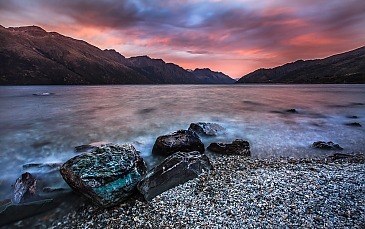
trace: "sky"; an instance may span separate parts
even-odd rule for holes
[[[170,0],[30,0],[0,0],[0,25],[7,27],[37,25],[48,31],[54,31],[77,39],[81,39],[102,49],[114,49],[127,57],[145,55],[155,58],[160,58],[167,62],[173,62],[187,69],[202,68],[206,67],[216,71],[220,71],[234,78],[238,78],[258,68],[270,68],[300,59],[323,58],[334,54],[351,50],[365,45],[365,0],[359,0]]]

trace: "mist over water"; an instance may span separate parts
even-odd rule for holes
[[[1,144],[0,158],[0,199],[7,195],[10,186],[21,173],[25,172],[22,166],[29,163],[62,163],[76,154],[73,147],[98,141],[104,141],[116,143],[132,143],[147,161],[150,167],[157,163],[151,152],[156,137],[181,129],[187,129],[192,122],[215,122],[226,128],[226,132],[214,138],[202,138],[206,147],[212,142],[230,142],[236,138],[241,138],[250,141],[253,157],[276,157],[280,156],[303,157],[326,155],[331,153],[312,149],[311,144],[315,141],[332,141],[341,145],[344,153],[365,150],[365,85],[188,85],[138,86],[32,86],[0,87],[0,138]],[[55,173],[55,186],[65,185],[59,174]],[[44,92],[55,93],[49,96],[35,96],[31,94]],[[354,127],[344,125],[353,122],[361,123],[364,127]],[[288,112],[289,109],[296,109],[296,113]],[[41,169],[33,172],[42,173]]]

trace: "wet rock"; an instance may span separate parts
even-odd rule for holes
[[[230,143],[211,143],[208,147],[207,149],[212,152],[221,154],[225,154],[232,155],[232,154],[236,155],[249,156],[251,155],[249,142],[241,139],[237,139]]]
[[[110,145],[113,143],[109,142],[99,141],[101,142],[95,142],[84,145],[76,146],[75,149],[76,152],[90,152],[99,147],[108,146],[106,145]]]
[[[178,130],[178,131],[167,135],[159,136],[156,140],[152,150],[152,154],[157,154],[165,156],[168,156],[174,153],[179,151],[183,152],[198,151],[203,153],[205,149],[203,144],[201,140],[197,134],[191,131],[185,130]]]
[[[192,152],[178,152],[166,158],[162,163],[151,170],[138,184],[138,190],[142,193],[146,200],[151,200],[151,199],[165,191],[194,178],[198,177],[198,175],[213,168],[207,156],[197,151]]]
[[[26,172],[21,175],[16,181],[14,185],[13,197],[12,198],[12,203],[17,204],[23,203],[30,199],[31,197],[36,196],[36,188],[37,182],[34,176],[28,172]]]
[[[360,118],[358,116],[354,115],[348,115],[350,116],[345,116],[350,119],[355,119]]]
[[[358,127],[362,127],[362,125],[360,123],[356,122],[352,122],[350,123],[346,123],[345,125],[349,126]]]
[[[37,96],[47,96],[54,95],[54,93],[44,92],[42,93],[35,93],[32,95]]]
[[[216,136],[219,132],[224,131],[224,127],[220,126],[219,124],[213,123],[197,122],[199,123],[191,123],[188,130],[196,132],[198,134],[206,136]]]
[[[314,142],[312,145],[313,148],[321,149],[326,150],[342,150],[343,148],[337,144],[336,144],[331,141],[327,142],[321,141],[316,141],[318,142]]]
[[[334,161],[339,160],[346,161],[352,163],[364,163],[365,161],[365,154],[361,153],[343,154],[345,153],[334,153],[334,154],[328,157],[328,159]]]
[[[288,113],[297,113],[299,112],[295,109],[289,109],[285,111]]]
[[[97,148],[93,151],[89,153],[85,153],[72,158],[62,165],[60,169],[61,174],[65,181],[76,191],[87,197],[94,203],[102,207],[109,207],[121,203],[133,194],[136,189],[136,186],[146,172],[147,168],[145,163],[133,146],[129,144],[125,144],[123,145],[109,145]]]

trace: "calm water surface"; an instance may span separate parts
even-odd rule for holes
[[[151,155],[151,150],[156,137],[180,129],[187,129],[191,122],[214,122],[226,127],[226,132],[218,137],[202,139],[206,146],[213,141],[231,141],[238,137],[250,141],[253,157],[293,156],[298,157],[321,155],[328,153],[311,149],[310,145],[315,141],[321,140],[339,143],[344,148],[344,152],[365,151],[365,127],[354,127],[343,125],[350,122],[358,122],[365,126],[365,85],[226,85],[222,86],[178,85],[167,85],[165,86],[32,86],[0,87],[0,138],[1,144],[0,158],[0,199],[7,197],[11,191],[10,186],[20,174],[25,171],[22,166],[29,163],[61,163],[76,155],[73,147],[97,141],[106,141],[116,143],[132,143],[147,160],[150,167],[157,163]],[[61,177],[55,173],[54,186],[65,186]],[[45,92],[55,93],[50,96],[35,96],[31,94]],[[296,109],[298,113],[287,113],[287,109]],[[43,173],[39,168],[35,173]]]

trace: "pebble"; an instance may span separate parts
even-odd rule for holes
[[[107,209],[99,209],[92,205],[86,204],[79,209],[66,215],[62,218],[54,219],[48,223],[48,228],[293,228],[365,228],[365,167],[364,160],[356,161],[352,160],[302,159],[282,158],[276,159],[258,159],[239,156],[215,155],[210,156],[214,170],[204,174],[195,179],[167,191],[154,198],[149,202],[139,199],[132,200],[119,206]]]

